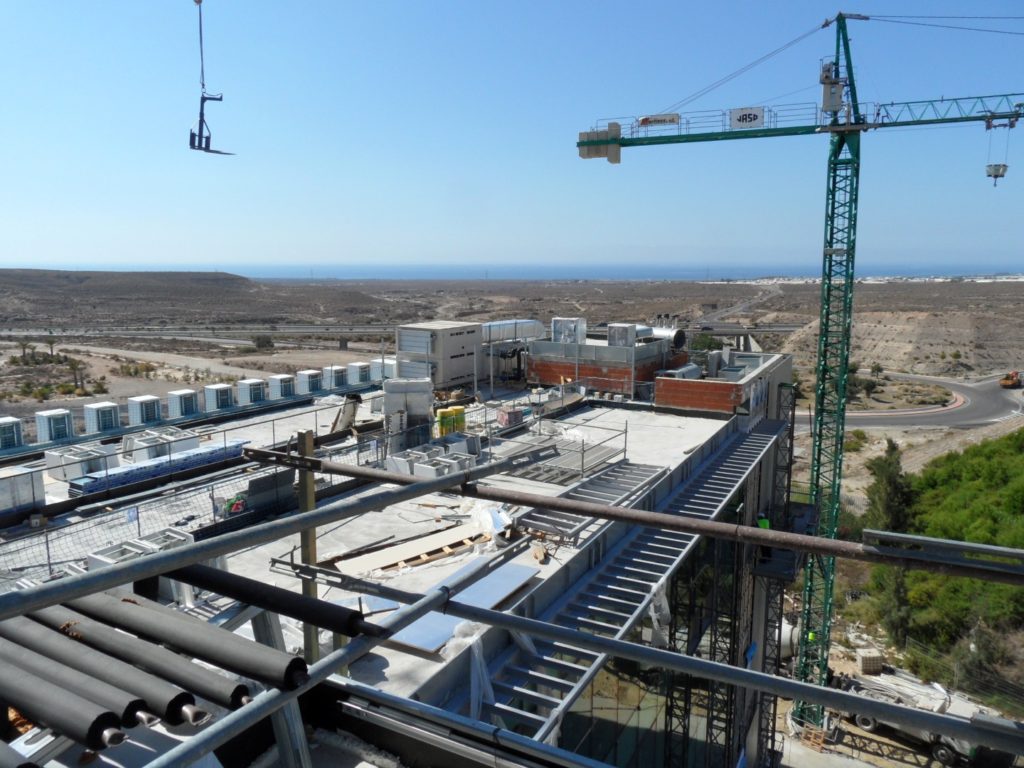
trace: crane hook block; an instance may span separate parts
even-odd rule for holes
[[[986,173],[987,177],[993,178],[993,186],[997,186],[998,180],[1001,178],[1005,177],[1008,168],[1008,164],[998,163],[996,164],[988,164],[986,167]]]

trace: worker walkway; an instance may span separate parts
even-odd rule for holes
[[[621,639],[637,626],[659,593],[664,594],[668,581],[696,544],[698,536],[656,528],[637,526],[623,536],[587,574],[538,618],[546,622],[605,637]],[[606,662],[609,657],[566,644],[517,638],[517,645],[499,657],[490,667],[493,701],[480,703],[482,716],[545,741],[558,727],[562,718]],[[717,519],[772,447],[784,426],[782,422],[764,422],[752,433],[735,435],[661,506],[663,512],[705,519]],[[575,493],[592,494],[602,492],[584,483]],[[589,518],[580,518],[575,525],[585,525]]]

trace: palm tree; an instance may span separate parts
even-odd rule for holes
[[[21,349],[21,361],[23,365],[28,365],[27,354],[28,349],[31,345],[28,341],[17,341],[18,345]]]
[[[80,388],[85,382],[80,382],[80,374],[84,369],[84,364],[79,360],[73,358],[68,361],[68,367],[73,376],[74,385],[76,389]]]
[[[34,365],[37,361],[36,358],[36,354],[37,344],[28,344],[27,347],[31,354],[31,360]]]

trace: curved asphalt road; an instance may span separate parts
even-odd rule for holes
[[[903,374],[889,374],[892,378],[937,385],[952,391],[956,397],[953,404],[943,407],[931,407],[895,411],[847,412],[846,424],[848,428],[894,427],[899,428],[926,426],[967,429],[985,426],[1000,421],[1024,416],[1024,401],[1021,390],[1003,390],[998,383],[998,377],[990,377],[973,382],[938,377]]]

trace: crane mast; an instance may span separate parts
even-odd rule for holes
[[[836,27],[835,56],[822,69],[823,105],[806,119],[787,120],[786,111],[736,110],[717,116],[654,115],[634,120],[624,137],[622,124],[613,121],[579,135],[577,146],[582,159],[602,157],[619,164],[623,147],[819,134],[830,135],[821,284],[820,322],[816,363],[810,493],[817,514],[812,529],[819,537],[836,538],[843,464],[843,446],[851,332],[862,133],[874,129],[983,121],[986,128],[1013,127],[1024,114],[1024,93],[877,104],[866,110],[858,102],[846,20],[869,20],[866,15],[840,14],[822,24]],[[827,680],[833,604],[834,558],[816,557],[805,561],[801,624],[795,674],[802,681],[824,684]],[[824,714],[820,706],[796,701],[793,715],[799,723],[821,725]],[[988,165],[988,175],[996,180],[1005,174],[1006,164]]]

